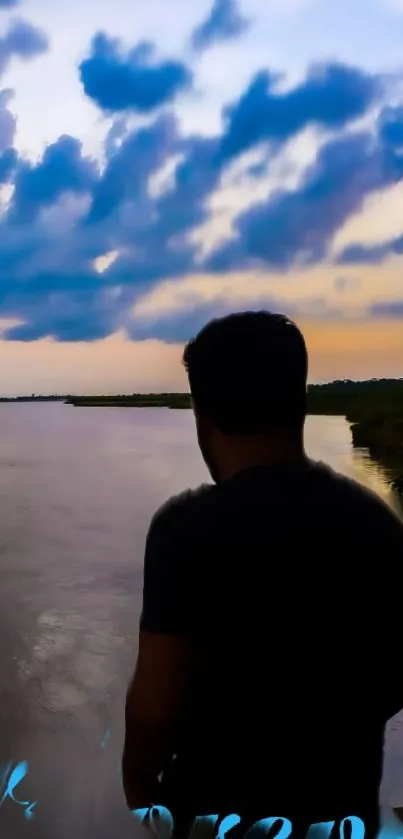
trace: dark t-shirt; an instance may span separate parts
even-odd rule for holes
[[[177,756],[164,774],[159,803],[169,807],[179,822],[203,814],[240,814],[246,824],[271,816],[285,816],[304,829],[310,824],[355,815],[365,819],[369,835],[376,834],[385,722],[403,707],[403,524],[377,496],[325,466],[311,462],[301,467],[260,467],[247,470],[219,486],[204,486],[170,500],[154,517],[147,538],[141,630],[190,638],[194,642],[197,664],[176,750]]]

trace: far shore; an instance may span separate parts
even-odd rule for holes
[[[321,385],[308,385],[307,412],[312,415],[324,415],[345,416],[350,423],[354,446],[368,448],[375,453],[403,454],[403,379],[393,380],[384,379],[359,382],[349,381],[337,381]],[[166,393],[162,394],[138,394],[119,396],[69,397],[66,402],[77,407],[133,407],[137,408],[162,407],[177,410],[191,409],[192,405],[190,395],[186,393]]]
[[[351,427],[353,443],[356,447],[369,448],[375,455],[379,453],[403,455],[403,379],[373,379],[364,381],[341,380],[323,384],[312,384],[308,386],[307,399],[307,413],[312,415],[345,416]],[[133,408],[165,408],[175,410],[189,410],[192,406],[190,393],[139,393],[119,395],[39,395],[23,396],[14,398],[0,397],[0,403],[10,403],[63,402],[68,405],[76,407]]]

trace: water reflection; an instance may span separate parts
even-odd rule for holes
[[[376,456],[371,455],[368,449],[357,448],[353,448],[352,453],[353,459],[358,461],[359,467],[365,476],[364,483],[370,485],[384,497],[399,514],[403,516],[403,459],[388,455]]]
[[[350,427],[346,420],[341,417],[321,417],[311,416],[307,418],[306,431],[306,444],[308,452],[312,457],[327,462],[335,469],[351,477],[370,488],[383,498],[399,515],[403,515],[403,493],[394,488],[394,484],[400,484],[403,474],[403,459],[384,456],[382,460],[373,458],[367,449],[352,447]]]

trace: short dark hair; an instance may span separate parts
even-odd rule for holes
[[[222,432],[230,434],[251,434],[274,430],[296,431],[302,429],[306,413],[306,398],[308,359],[305,341],[298,327],[284,315],[271,313],[267,311],[247,311],[212,320],[184,348],[183,362],[188,374],[191,393],[195,406],[208,415]]]

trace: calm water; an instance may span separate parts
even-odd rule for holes
[[[156,507],[172,494],[208,479],[197,448],[192,413],[157,409],[78,409],[61,405],[0,405],[0,553],[1,571],[0,614],[1,640],[0,765],[27,760],[30,770],[15,794],[21,800],[37,801],[35,820],[27,822],[22,808],[7,800],[0,810],[0,837],[62,839],[76,835],[80,839],[128,839],[138,832],[124,804],[119,771],[125,689],[135,661],[142,578],[143,549],[149,521]],[[394,506],[400,503],[388,490],[388,474],[363,452],[352,452],[348,425],[340,418],[310,417],[307,424],[306,444],[309,454],[372,486]],[[397,717],[390,726],[383,794],[395,805],[403,805],[403,722]],[[112,730],[108,742],[101,746],[107,728]]]

